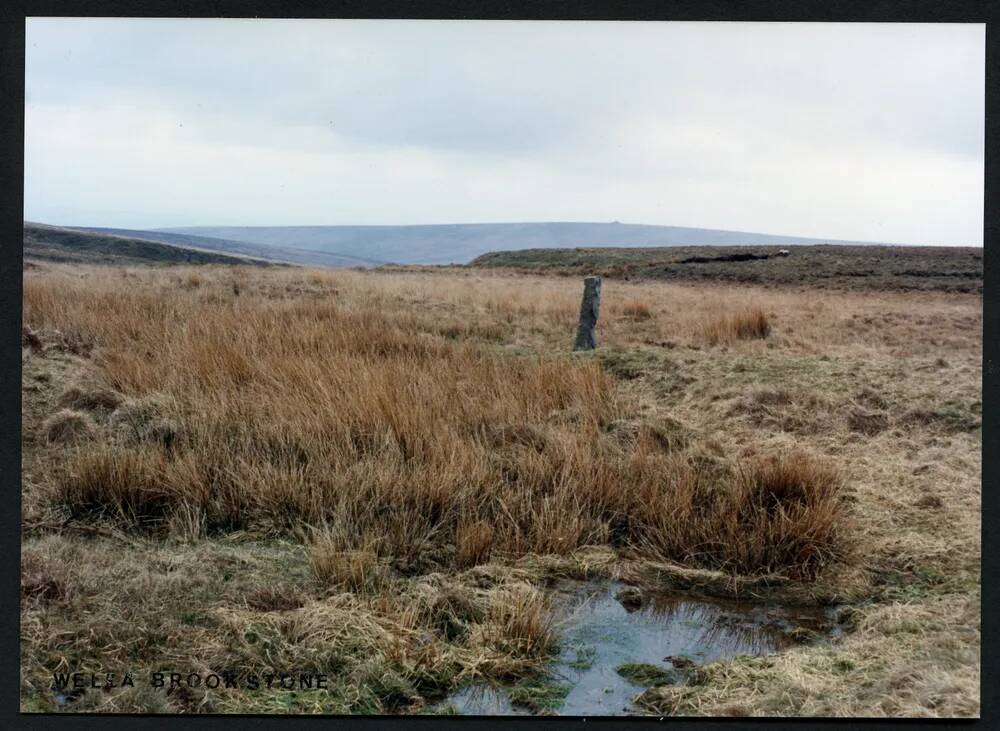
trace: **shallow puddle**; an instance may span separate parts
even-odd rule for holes
[[[619,715],[639,712],[630,701],[646,687],[623,677],[616,669],[625,664],[648,664],[666,673],[667,682],[681,682],[685,658],[699,665],[741,654],[762,655],[778,652],[796,643],[791,634],[805,630],[829,636],[838,635],[831,618],[832,612],[813,608],[787,608],[731,601],[694,599],[680,594],[644,594],[641,607],[629,612],[614,596],[626,586],[619,583],[564,582],[556,587],[556,599],[565,617],[561,624],[561,651],[545,681],[562,688],[566,698],[555,709],[560,715]],[[480,685],[467,687],[448,698],[443,705],[468,715],[509,715],[529,712],[512,704],[507,689]],[[676,657],[677,669],[667,656]]]
[[[530,711],[513,705],[506,689],[485,684],[474,684],[461,689],[449,697],[445,703],[438,707],[443,708],[449,707],[463,715],[481,715],[485,716],[502,715],[529,715]]]

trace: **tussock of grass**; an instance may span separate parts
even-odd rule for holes
[[[518,657],[546,657],[556,645],[557,636],[549,602],[545,596],[528,584],[522,583],[513,583],[498,590],[495,594],[487,612],[481,635],[483,643],[500,651]]]
[[[314,573],[321,582],[342,590],[361,592],[377,588],[380,573],[379,558],[374,549],[376,544],[373,540],[366,541],[360,548],[348,548],[343,537],[329,531],[320,532],[308,546],[311,567]]]
[[[556,710],[562,706],[566,697],[571,689],[569,686],[547,678],[538,678],[524,681],[512,687],[509,693],[510,699],[513,704],[526,708],[536,713]]]
[[[286,585],[260,586],[248,593],[246,597],[246,602],[249,607],[261,611],[287,611],[300,608],[304,603],[304,597],[294,586]]]
[[[475,520],[469,521],[460,519],[455,531],[455,541],[456,547],[455,562],[458,567],[468,567],[487,562],[490,556],[493,548],[494,529],[491,524],[483,520]]]
[[[815,575],[821,567],[843,557],[844,544],[840,539],[840,532],[843,528],[842,509],[839,493],[843,481],[840,472],[828,463],[800,452],[768,457],[751,462],[739,470],[737,482],[740,492],[738,520],[743,532],[750,535],[767,534],[770,541],[745,541],[738,545],[744,553],[737,560],[744,566],[752,566],[778,572],[789,566],[797,576]]]
[[[886,430],[889,426],[889,420],[885,413],[874,411],[870,411],[862,407],[858,407],[850,411],[848,418],[848,425],[851,430],[869,436],[874,436]]]
[[[650,320],[653,316],[652,310],[648,304],[636,299],[631,299],[623,303],[622,308],[622,312],[623,316],[629,319],[637,321]]]
[[[22,347],[26,347],[35,352],[39,352],[43,350],[44,346],[38,334],[28,325],[24,325],[22,328]]]
[[[742,311],[726,315],[707,323],[704,327],[703,333],[705,338],[710,345],[729,344],[742,340],[766,338],[772,330],[768,316],[761,307],[750,307]]]
[[[170,416],[171,408],[176,409],[176,405],[168,398],[154,393],[141,399],[126,399],[110,415],[108,423],[115,437],[119,442],[129,446],[134,446],[146,443],[160,444],[169,449],[180,433],[180,429],[175,419]]]
[[[796,452],[743,462],[722,477],[713,476],[713,459],[704,456],[693,464],[675,458],[672,488],[666,495],[649,494],[636,518],[643,527],[641,540],[650,553],[667,560],[676,560],[740,574],[781,573],[802,578],[813,576],[824,566],[844,556],[844,516],[838,493],[842,481],[837,471],[823,461],[803,453]]]
[[[457,582],[440,581],[440,582],[420,585],[426,591],[421,597],[430,624],[446,639],[450,641],[466,637],[472,624],[483,622],[486,612],[479,598],[470,593],[467,587]]]
[[[68,576],[68,567],[58,565],[33,552],[23,554],[21,565],[21,580],[20,589],[22,601],[46,604],[53,602],[64,601],[71,595],[71,582]]]
[[[676,681],[677,672],[662,667],[646,663],[625,663],[615,668],[617,673],[634,684],[647,687],[663,685]]]
[[[122,396],[114,391],[109,389],[97,387],[93,388],[84,388],[75,386],[66,390],[59,398],[59,405],[77,410],[106,411],[114,411],[122,402]]]
[[[62,444],[75,444],[94,439],[97,433],[97,426],[89,415],[70,409],[62,409],[47,419],[43,426],[46,439],[50,442]]]
[[[201,508],[187,503],[182,503],[173,509],[167,518],[166,526],[168,535],[183,542],[193,543],[205,537],[207,530],[205,513]]]

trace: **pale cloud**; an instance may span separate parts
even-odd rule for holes
[[[52,223],[133,227],[200,225],[415,223],[551,220],[614,220],[907,243],[982,244],[983,199],[984,30],[982,25],[590,23],[30,19],[27,23],[25,217]]]

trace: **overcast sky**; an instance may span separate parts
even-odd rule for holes
[[[547,22],[83,19],[28,19],[26,51],[25,218],[48,223],[144,228],[190,225],[378,224],[527,221],[620,221],[902,243],[982,245],[985,26],[900,24],[591,23]]]

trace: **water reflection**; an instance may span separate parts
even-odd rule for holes
[[[475,684],[459,690],[447,699],[442,709],[449,706],[458,713],[462,715],[527,715],[528,711],[516,707],[512,704],[507,693],[504,689],[484,684]]]
[[[689,636],[688,644],[721,657],[743,654],[762,655],[781,650],[792,644],[787,632],[796,627],[805,627],[818,631],[828,624],[822,611],[796,611],[779,608],[768,608],[748,603],[719,601],[707,602],[667,595],[653,596],[640,611],[652,622],[665,629],[669,627],[671,632]],[[599,602],[604,592],[595,592]]]
[[[701,664],[741,654],[764,655],[782,650],[792,644],[788,631],[803,627],[816,632],[830,632],[831,621],[822,610],[771,607],[731,601],[697,600],[676,593],[648,596],[640,609],[629,612],[614,598],[622,583],[564,582],[557,589],[556,597],[565,617],[561,622],[562,650],[551,672],[556,681],[572,687],[559,711],[563,715],[618,715],[638,712],[630,700],[643,690],[618,674],[615,668],[626,663],[647,663],[669,671],[673,665],[668,656],[685,657]],[[461,712],[479,715],[506,715],[522,712],[511,704],[503,690],[480,686],[461,691],[448,700]]]

